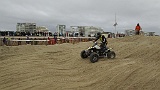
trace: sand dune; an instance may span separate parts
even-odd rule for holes
[[[45,46],[41,45],[31,46],[33,45],[10,46],[1,46],[0,49],[0,90],[78,90],[137,90],[160,90],[160,41],[160,37],[135,36],[128,37],[113,39],[108,39],[108,46],[113,48],[117,55],[117,56],[114,60],[110,60],[106,58],[101,58],[97,63],[92,63],[87,59],[81,59],[80,52],[93,44],[92,42],[83,42],[75,44],[64,43],[64,44],[51,45]]]

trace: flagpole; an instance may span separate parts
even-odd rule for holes
[[[116,19],[116,12],[115,14],[115,24],[113,25],[115,28],[115,39],[116,37],[116,26],[118,25]]]
[[[116,37],[116,24],[117,26],[116,17],[116,12],[115,14],[115,25],[116,23],[115,28],[115,39]]]

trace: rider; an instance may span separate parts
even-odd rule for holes
[[[100,33],[102,32],[98,32],[95,40],[96,41],[99,39],[101,42],[100,46],[103,53],[104,55],[105,53],[105,51],[107,47],[106,46],[108,42],[107,41],[106,37],[105,36]]]

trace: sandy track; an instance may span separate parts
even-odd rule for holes
[[[116,59],[112,60],[109,60],[105,58],[101,58],[97,63],[92,63],[87,59],[81,59],[80,54],[81,51],[92,45],[92,42],[84,42],[76,44],[69,44],[67,43],[58,45],[50,46],[39,46],[41,45],[35,46],[30,45],[14,46],[1,46],[0,49],[0,90],[45,90],[77,90],[75,89],[82,90],[136,90],[140,90],[144,89],[149,90],[160,90],[160,46],[159,48],[160,42],[160,37],[131,36],[133,37],[129,37],[114,39],[108,39],[109,43],[108,46],[113,48],[117,55]]]

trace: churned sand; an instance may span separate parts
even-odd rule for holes
[[[0,90],[160,90],[160,37],[135,36],[120,38],[112,39],[108,39],[109,44],[107,46],[112,47],[115,52],[117,57],[113,61],[106,58],[101,58],[97,63],[90,63],[89,58],[85,59],[81,59],[80,52],[93,44],[92,42],[82,42],[75,44],[63,43],[65,44],[49,45],[48,46],[42,45],[32,45],[10,46],[0,46]]]

